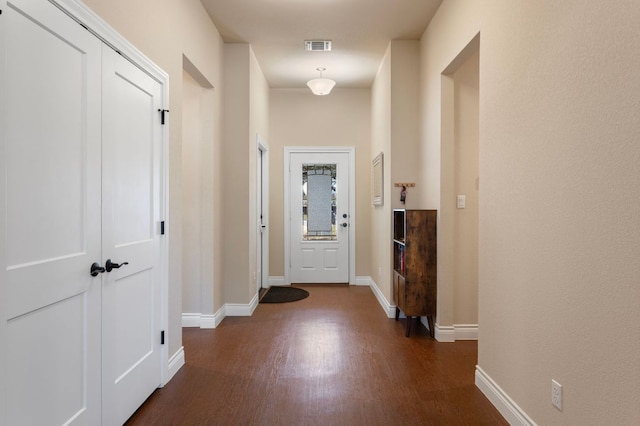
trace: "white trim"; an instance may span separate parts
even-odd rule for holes
[[[454,324],[454,328],[455,338],[456,341],[461,340],[478,340],[478,324]]]
[[[356,223],[356,170],[356,156],[355,147],[284,147],[284,212],[284,235],[285,255],[284,257],[285,285],[291,284],[290,275],[290,258],[291,254],[290,239],[290,223],[291,219],[290,210],[290,178],[289,174],[290,166],[290,158],[292,153],[345,153],[349,154],[349,210],[350,217],[349,236],[349,283],[353,285],[356,280],[355,271],[356,237],[355,233]]]
[[[182,316],[182,324],[181,324],[183,328],[200,327],[201,318],[201,314],[199,313],[183,313]]]
[[[476,366],[475,377],[475,384],[509,423],[511,425],[536,426],[536,424],[491,378],[484,372],[480,366]]]
[[[435,339],[439,342],[455,342],[455,330],[454,326],[442,326],[436,323],[435,326],[435,330],[434,335]]]
[[[53,4],[85,28],[94,35],[160,84],[162,88],[162,100],[163,108],[169,109],[169,75],[90,9],[78,0],[48,0]],[[160,326],[162,330],[169,330],[169,304],[168,261],[169,234],[167,230],[164,236],[160,238],[160,272],[161,276],[160,291]],[[167,227],[169,223],[169,141],[169,121],[162,128],[162,186],[162,203],[160,216]],[[169,371],[168,352],[168,344],[161,346],[161,358],[160,375],[161,383],[167,383],[172,376]]]
[[[73,19],[83,25],[90,32],[106,44],[131,62],[143,71],[162,84],[168,84],[169,80],[168,74],[160,68],[145,55],[114,29],[109,24],[78,0],[48,0],[53,4],[59,8]]]
[[[200,328],[203,329],[214,329],[220,323],[217,320],[216,315],[207,314],[203,314],[201,317],[201,321]]]
[[[225,307],[223,306],[219,311],[212,315],[211,314],[191,313],[183,313],[182,316],[181,326],[184,328],[190,328],[213,329],[217,327],[222,321],[225,317]]]
[[[369,286],[372,291],[377,299],[380,305],[388,318],[395,318],[395,314],[396,306],[390,303],[383,294],[379,288],[376,282],[371,277],[367,277],[369,278]]]
[[[369,276],[356,276],[355,283],[352,285],[361,286],[371,286],[373,279]]]
[[[226,316],[251,316],[257,307],[259,300],[259,296],[256,292],[252,300],[249,304],[237,304],[229,303],[225,304],[225,308]]]
[[[440,342],[454,342],[458,340],[478,340],[478,324],[455,324],[451,326],[444,326],[436,323],[435,326],[435,339]],[[422,317],[421,322],[428,328],[426,317]]]
[[[268,286],[282,286],[286,285],[286,281],[284,276],[270,276],[268,279]]]
[[[168,375],[167,380],[162,382],[161,387],[165,386],[173,377],[185,363],[185,357],[184,348],[182,345],[176,352],[168,361]]]

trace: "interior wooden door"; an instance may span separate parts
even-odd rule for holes
[[[0,425],[37,425],[42,424],[95,425],[100,423],[100,294],[101,276],[90,276],[90,265],[101,260],[101,106],[101,42],[78,24],[47,1],[11,0],[1,3],[0,27],[3,56],[0,74],[0,124],[0,173],[3,177],[0,201],[0,242],[3,246],[0,277],[2,358],[2,384],[7,403],[0,412]]]
[[[104,45],[103,70],[103,211],[102,239],[106,270],[104,277],[102,297],[103,385],[103,425],[118,425],[123,423],[161,383],[160,271],[160,221],[162,185],[162,160],[161,129],[162,85],[111,49]]]

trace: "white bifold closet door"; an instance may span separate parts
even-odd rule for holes
[[[0,336],[3,354],[0,378],[6,403],[0,405],[0,424],[121,425],[160,383],[160,288],[159,261],[162,162],[160,114],[162,85],[112,50],[47,0],[1,0],[0,29],[7,61],[0,66],[2,140],[0,170],[5,176],[0,194],[0,241],[1,245]],[[90,269],[93,262],[104,268],[107,258],[120,267],[91,276]]]
[[[162,109],[160,84],[108,47],[104,45],[103,68],[103,122],[102,237],[103,259],[117,264],[128,263],[119,268],[103,274],[102,293],[103,389],[103,425],[122,424],[160,384],[160,286],[159,251],[161,196],[161,132],[159,108]]]

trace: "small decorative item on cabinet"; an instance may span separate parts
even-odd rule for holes
[[[437,247],[436,232],[437,210],[420,210],[394,209],[393,214],[393,263],[394,267],[393,278],[393,300],[396,306],[395,320],[398,320],[400,311],[406,315],[406,336],[409,337],[412,317],[426,316],[429,328],[430,337],[434,337],[434,320],[436,313],[437,289]]]

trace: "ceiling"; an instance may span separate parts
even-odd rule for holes
[[[370,87],[373,81],[390,40],[401,39],[419,39],[439,6],[442,0],[200,0],[226,43],[247,43],[251,45],[270,87],[279,88],[304,88],[308,80],[319,76],[318,67],[326,68],[323,76],[337,81],[336,88],[357,87]],[[304,40],[332,40],[331,52],[309,52],[304,49]]]

